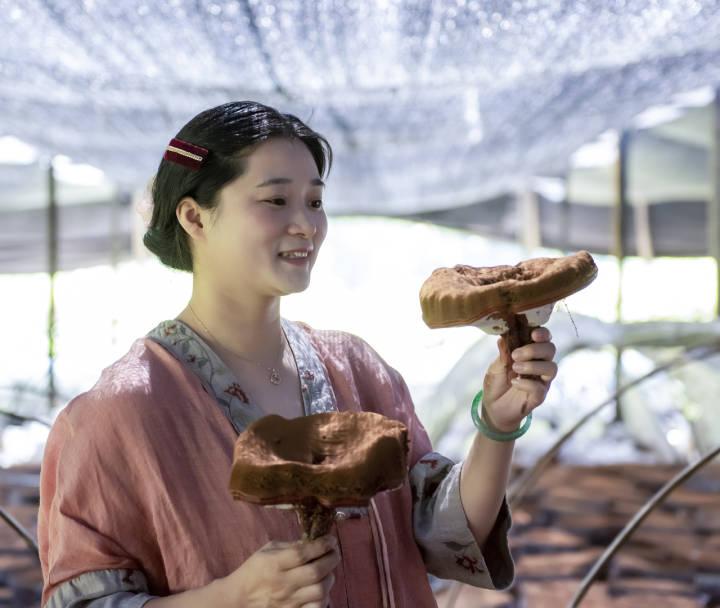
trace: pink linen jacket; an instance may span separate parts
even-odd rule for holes
[[[94,387],[71,401],[56,418],[47,443],[42,466],[38,534],[44,581],[42,606],[57,608],[77,599],[114,598],[113,607],[138,608],[152,598],[199,587],[232,572],[269,540],[294,541],[302,536],[295,512],[264,508],[232,499],[228,487],[235,439],[247,424],[262,415],[215,353],[189,326],[169,319],[135,342],[128,353],[104,371]],[[345,509],[333,525],[342,556],[331,595],[331,608],[403,607],[436,608],[427,573],[487,588],[506,588],[512,583],[515,568],[506,543],[511,517],[505,501],[489,539],[480,549],[468,527],[459,496],[459,477],[462,466],[434,452],[402,377],[362,339],[348,332],[312,329],[308,324],[281,320],[297,363],[306,415],[324,411],[373,411],[398,420],[408,427],[410,442],[408,481],[401,488],[376,495],[368,509]]]

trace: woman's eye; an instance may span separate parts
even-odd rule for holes
[[[286,201],[284,198],[273,198],[271,199],[266,199],[262,202],[268,202],[274,205],[277,204],[284,205]],[[323,206],[323,201],[319,199],[312,201],[314,208],[318,209]]]

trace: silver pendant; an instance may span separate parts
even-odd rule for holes
[[[278,385],[280,382],[280,378],[279,374],[276,369],[273,368],[271,372],[270,378],[270,382],[275,385]]]

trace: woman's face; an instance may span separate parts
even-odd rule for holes
[[[309,285],[310,275],[327,232],[327,218],[323,205],[323,184],[311,153],[300,140],[277,138],[261,143],[246,159],[246,172],[227,185],[220,191],[216,215],[208,231],[204,255],[204,268],[229,289],[240,287],[265,295],[279,296],[304,290]],[[305,260],[289,261],[280,257],[278,253],[297,249],[311,250]]]

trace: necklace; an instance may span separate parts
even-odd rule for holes
[[[279,385],[281,382],[281,378],[277,369],[273,367],[268,367],[266,368],[270,373],[268,380],[274,385]],[[193,315],[198,321],[207,333],[213,340],[215,343],[220,344],[218,340],[214,336],[195,312],[191,305],[188,302],[188,306]],[[234,351],[227,349],[230,352],[235,356],[239,358],[250,362],[261,367],[265,367],[260,364],[248,358],[238,355]],[[287,337],[281,325],[281,330],[286,341],[287,341]],[[283,349],[283,356],[284,354],[284,347]],[[294,352],[293,357],[294,359]]]

